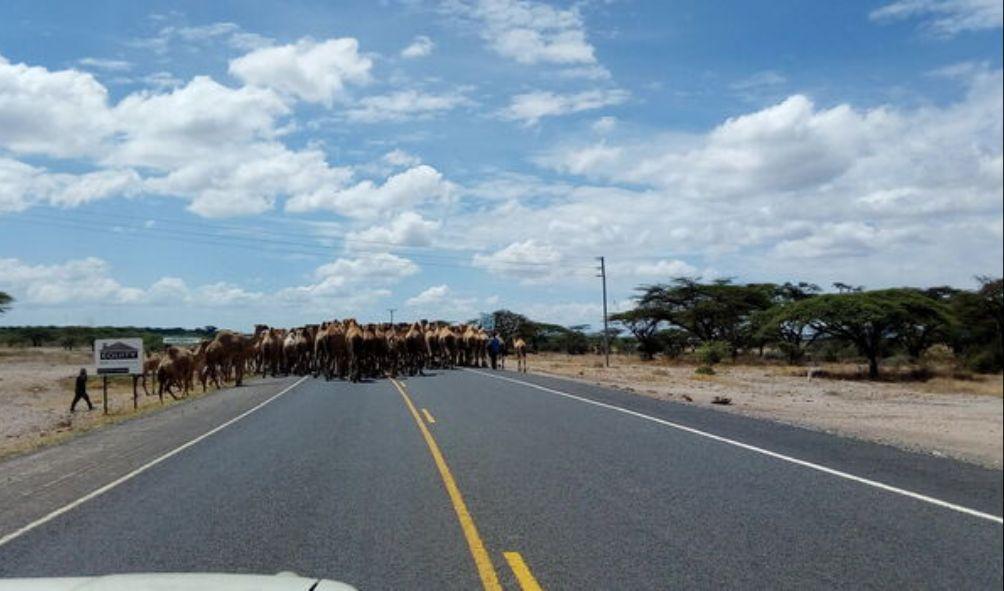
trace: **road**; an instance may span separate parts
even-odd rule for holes
[[[666,402],[541,376],[455,370],[431,376],[356,384],[309,379],[283,382],[278,390],[210,434],[121,476],[99,493],[29,517],[17,513],[23,523],[0,523],[0,576],[47,576],[159,571],[292,572],[340,580],[366,589],[532,589],[535,582],[545,589],[789,588],[1001,588],[1002,578],[1002,472],[679,403]]]

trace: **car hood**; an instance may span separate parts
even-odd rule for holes
[[[152,573],[148,574],[120,574],[84,577],[67,577],[0,579],[0,591],[198,591],[210,589],[220,591],[355,591],[354,587],[335,581],[302,577],[292,573],[281,573],[273,575],[230,574],[216,573]]]

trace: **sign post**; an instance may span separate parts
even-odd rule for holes
[[[133,393],[134,409],[138,406],[136,386],[136,377],[142,374],[143,357],[143,342],[141,338],[121,338],[119,339],[97,339],[94,343],[94,349],[96,373],[102,376],[103,406],[104,414],[108,414],[108,375],[129,375],[133,377]]]

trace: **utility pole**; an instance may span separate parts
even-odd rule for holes
[[[390,324],[393,325],[394,323],[394,312],[397,310],[394,308],[388,308],[388,309],[390,316]]]
[[[607,312],[607,291],[606,282],[605,259],[604,255],[596,258],[598,258],[600,264],[599,267],[600,274],[596,275],[602,279],[603,303],[603,338],[605,361],[606,368],[610,366],[609,347],[608,315]]]

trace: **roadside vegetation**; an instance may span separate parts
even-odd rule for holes
[[[947,287],[869,290],[838,283],[834,293],[823,293],[819,286],[807,283],[761,284],[738,284],[726,279],[708,282],[680,277],[668,283],[639,286],[634,309],[612,315],[611,351],[637,354],[643,359],[681,359],[698,363],[700,373],[713,374],[713,366],[720,362],[775,362],[793,365],[846,363],[864,365],[864,372],[829,372],[834,377],[900,378],[925,379],[936,369],[957,372],[996,373],[1003,369],[1002,330],[1004,323],[1004,284],[1000,278],[979,277],[979,289],[965,290]],[[495,312],[496,326],[505,334],[520,334],[533,352],[559,352],[580,354],[602,350],[602,333],[587,334],[584,326],[562,327],[533,321],[506,310]],[[893,370],[883,375],[883,365]]]
[[[191,329],[178,327],[168,328],[120,326],[100,326],[96,327],[78,326],[0,326],[0,345],[12,348],[19,347],[57,347],[69,350],[80,348],[92,349],[94,339],[103,339],[121,337],[142,337],[145,351],[158,351],[164,348],[163,337],[187,337],[212,338],[217,329],[213,326]]]

